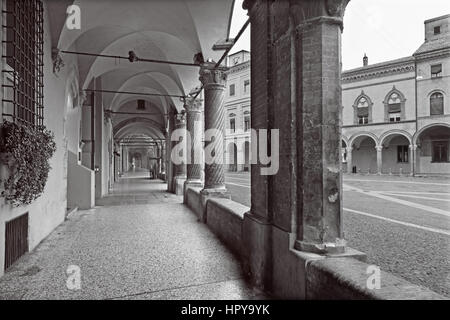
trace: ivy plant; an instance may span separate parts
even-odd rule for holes
[[[9,168],[9,176],[2,180],[4,186],[4,190],[1,194],[6,200],[16,207],[30,204],[35,200],[43,193],[51,167],[49,162],[51,158],[56,150],[56,145],[53,134],[44,127],[37,128],[6,121],[1,125],[0,146],[0,161]]]

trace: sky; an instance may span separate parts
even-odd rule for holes
[[[342,37],[342,61],[344,70],[361,67],[364,54],[366,53],[369,59],[369,64],[387,61],[412,55],[424,41],[424,21],[428,19],[443,15],[450,14],[450,0],[351,0],[346,9],[344,20],[344,31]],[[236,0],[230,36],[234,38],[247,19],[247,11],[242,9],[242,0]],[[241,50],[250,50],[250,27],[232,49],[231,53]]]

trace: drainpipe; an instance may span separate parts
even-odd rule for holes
[[[415,133],[413,136],[413,140],[415,135],[418,131],[418,95],[417,90],[418,86],[417,82],[418,80],[417,63],[416,58],[414,58],[415,72],[415,122],[415,126],[416,128]],[[412,141],[411,155],[412,153],[411,161],[413,161],[413,168],[412,176],[414,177],[416,173],[416,155],[417,151],[415,147],[414,146],[414,141]]]

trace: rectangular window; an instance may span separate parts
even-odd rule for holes
[[[229,87],[229,95],[231,96],[235,96],[235,84],[231,84]]]
[[[39,127],[43,125],[43,46],[44,42],[43,27],[43,6],[41,0],[31,0],[23,1],[5,0],[3,10],[6,17],[6,22],[3,26],[4,43],[3,50],[3,56],[7,65],[3,71],[7,76],[8,79],[4,85],[3,112],[3,116],[7,119],[28,125],[38,126]]]
[[[436,65],[432,65],[431,68],[431,76],[432,78],[441,77],[442,75],[442,64],[438,64]]]
[[[145,104],[145,100],[138,100],[137,103],[137,110],[141,110],[142,111],[146,110]]]
[[[396,112],[397,113],[389,113],[389,121],[392,122],[400,122],[401,118],[401,114]]]
[[[433,141],[432,144],[433,149],[432,158],[432,162],[448,162],[449,159],[448,154],[448,147],[449,141]]]
[[[249,116],[245,116],[244,123],[244,128],[245,132],[250,130],[250,118]]]
[[[441,33],[441,29],[440,26],[436,26],[435,28],[434,26],[434,35],[440,34]]]
[[[236,128],[235,125],[235,119],[233,118],[234,119],[230,119],[230,128],[233,133],[234,133]]]
[[[358,116],[358,124],[362,125],[364,124],[368,124],[368,117],[366,116]]]
[[[250,80],[245,80],[244,83],[244,93],[249,93],[250,85]]]
[[[407,163],[409,162],[408,157],[408,148],[410,148],[406,145],[401,145],[397,147],[398,151],[398,160],[396,160],[400,163]]]

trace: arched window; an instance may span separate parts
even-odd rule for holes
[[[393,92],[390,96],[388,100],[388,106],[389,122],[399,122],[401,119],[401,99],[398,93],[397,92]]]
[[[430,115],[443,115],[444,113],[444,99],[443,94],[439,92],[434,92],[430,97]]]
[[[366,97],[362,97],[358,100],[357,107],[357,114],[358,124],[365,124],[369,123],[369,103]]]
[[[385,115],[384,119],[386,123],[387,122],[399,122],[405,119],[405,107],[406,99],[402,93],[393,86],[392,90],[388,93],[383,102],[385,107],[384,111]]]
[[[364,125],[372,122],[372,109],[373,103],[369,97],[365,94],[363,90],[362,89],[361,93],[356,99],[353,105],[354,113],[354,124],[357,125]]]

